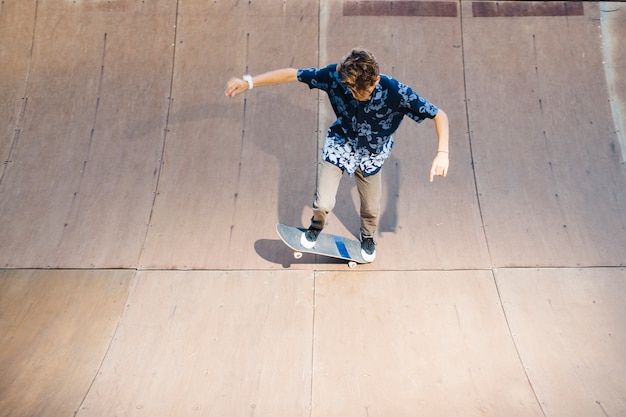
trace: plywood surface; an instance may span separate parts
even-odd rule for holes
[[[622,268],[562,269],[508,269],[495,271],[505,313],[516,345],[530,381],[547,416],[618,416],[626,413],[626,398],[623,393],[626,382],[626,363],[623,358],[626,351],[626,308],[623,301],[626,296],[626,271]]]
[[[0,272],[0,415],[8,417],[33,416],[72,416],[78,408],[97,373],[110,345],[127,298],[130,284],[134,275],[133,271],[42,271],[20,270]]]
[[[494,266],[570,266],[621,265],[625,263],[626,211],[624,197],[626,190],[626,173],[623,168],[607,94],[601,53],[597,3],[585,3],[585,13],[581,16],[498,18],[473,17],[467,3],[463,3],[466,84],[467,88],[469,123],[474,154],[476,179],[486,234]]]
[[[388,272],[383,276],[373,272],[352,274],[349,278],[346,274],[329,272],[319,273],[316,282],[315,351],[315,381],[313,392],[313,415],[378,416],[440,415],[451,416],[543,416],[520,362],[490,273],[486,271],[469,272]]]
[[[33,46],[25,94],[27,98],[19,140],[15,145],[0,188],[1,228],[3,232],[0,241],[0,264],[11,267],[26,264],[32,267],[123,267],[137,264],[151,210],[163,143],[170,85],[174,11],[163,2],[102,4],[96,8],[90,3],[57,1],[36,4],[36,21],[32,28]],[[23,15],[26,24],[30,15]]]
[[[308,272],[189,272],[141,272],[133,287],[114,341],[98,375],[77,416],[125,415],[308,415],[311,381],[313,302],[313,280]]]

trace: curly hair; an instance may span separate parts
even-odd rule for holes
[[[352,90],[360,91],[364,91],[371,87],[376,83],[379,76],[379,65],[373,54],[368,50],[361,48],[354,48],[348,55],[344,57],[338,67],[338,73],[343,84]]]

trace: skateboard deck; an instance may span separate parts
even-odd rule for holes
[[[301,237],[305,229],[289,226],[279,223],[276,227],[277,232],[282,241],[294,251],[294,258],[300,259],[303,253],[310,253],[344,260],[348,261],[349,268],[355,267],[359,263],[368,263],[363,258],[361,254],[361,246],[360,242],[340,236],[324,233],[320,233],[314,247],[310,249],[303,247],[300,242]]]

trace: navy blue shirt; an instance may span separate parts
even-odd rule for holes
[[[327,93],[337,119],[328,130],[322,156],[325,160],[334,164],[352,174],[360,167],[365,176],[377,173],[390,155],[393,144],[393,134],[397,129],[405,115],[419,123],[428,118],[434,118],[438,112],[437,107],[414,92],[411,88],[391,77],[381,74],[379,82],[368,100],[360,101],[354,98],[349,88],[342,84],[336,69],[338,64],[332,64],[324,68],[299,69],[297,74],[298,80],[314,88],[321,89]]]

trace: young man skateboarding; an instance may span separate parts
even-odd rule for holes
[[[241,78],[232,78],[228,81],[225,92],[226,96],[232,97],[254,87],[297,81],[305,83],[311,88],[316,88],[326,91],[337,118],[330,127],[326,135],[315,198],[313,204],[313,216],[308,230],[302,234],[301,242],[304,247],[313,248],[319,234],[325,225],[327,216],[333,210],[340,180],[344,171],[354,176],[360,197],[361,235],[361,250],[363,258],[370,263],[376,256],[374,236],[378,223],[382,192],[381,169],[385,160],[390,156],[393,140],[392,136],[405,115],[419,123],[426,119],[433,119],[438,137],[438,151],[431,166],[430,181],[436,176],[447,177],[449,162],[449,130],[447,114],[417,94],[409,87],[391,77],[379,73],[379,66],[373,54],[365,49],[355,48],[340,62],[321,68],[298,69],[286,68],[272,71],[255,76],[245,75]]]

